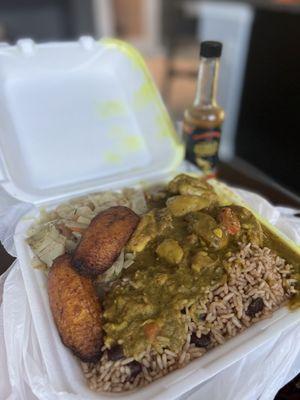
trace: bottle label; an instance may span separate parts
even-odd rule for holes
[[[190,161],[198,166],[202,170],[205,175],[214,174],[216,170],[216,166],[218,161],[218,153],[221,131],[220,127],[208,129],[184,127],[185,138],[186,144],[186,158]]]

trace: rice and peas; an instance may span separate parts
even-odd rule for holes
[[[127,357],[123,354],[121,346],[108,347],[104,345],[101,359],[96,363],[80,363],[91,390],[100,391],[120,392],[143,386],[155,380],[201,356],[210,349],[241,332],[255,322],[268,316],[296,292],[295,285],[296,280],[292,277],[293,267],[267,247],[262,247],[250,243],[239,243],[239,247],[234,254],[227,254],[223,261],[227,275],[227,280],[208,289],[198,305],[199,317],[195,318],[189,306],[185,307],[180,311],[185,333],[185,340],[179,351],[171,351],[164,343],[164,338],[157,337],[158,343],[161,339],[160,347],[149,344],[144,351],[134,357]],[[147,204],[143,191],[130,189],[117,193],[109,192],[94,194],[62,204],[50,213],[43,213],[39,222],[29,232],[29,243],[36,254],[35,266],[47,269],[55,258],[66,251],[72,252],[78,243],[84,230],[89,224],[92,218],[101,211],[115,205],[124,205],[141,215],[147,211]],[[123,250],[113,266],[97,279],[97,286],[101,295],[108,292],[115,279],[134,263],[134,254]],[[120,285],[130,285],[129,279],[120,277]]]

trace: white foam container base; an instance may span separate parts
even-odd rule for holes
[[[16,228],[15,243],[27,294],[30,304],[33,320],[45,366],[45,374],[48,384],[57,392],[63,393],[71,399],[96,399],[101,400],[121,397],[128,400],[147,399],[176,399],[188,393],[205,381],[273,338],[300,321],[300,310],[292,312],[285,307],[278,310],[271,317],[253,325],[240,334],[221,345],[211,350],[199,359],[193,361],[183,368],[175,371],[141,389],[134,391],[119,394],[97,393],[88,389],[86,382],[78,361],[62,343],[51,315],[46,286],[47,280],[45,272],[31,268],[32,253],[26,242],[26,231],[38,215],[37,211],[30,213],[21,220]]]

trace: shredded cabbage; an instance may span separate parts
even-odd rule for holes
[[[53,210],[47,211],[41,208],[39,218],[30,228],[27,233],[28,234],[27,241],[35,255],[33,265],[34,267],[43,268],[50,268],[55,258],[66,252],[71,253],[74,251],[81,238],[83,232],[88,226],[93,218],[100,212],[110,207],[120,205],[126,206],[130,208],[139,215],[144,214],[147,210],[147,206],[144,191],[137,189],[124,189],[123,191],[117,192],[103,192],[91,194],[77,198],[71,200],[58,206]],[[123,268],[128,268],[133,262],[133,254],[124,254],[124,249],[118,258],[114,263],[104,274],[100,276],[99,281],[104,282],[108,282],[113,280],[119,275]]]

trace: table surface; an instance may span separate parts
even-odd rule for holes
[[[220,162],[219,167],[219,179],[233,186],[247,189],[259,193],[275,205],[282,205],[292,207],[298,209],[300,215],[300,198],[282,187],[268,177],[264,176],[262,173],[243,161],[238,159],[234,159],[230,163],[226,162]],[[14,259],[13,257],[8,254],[0,243],[0,275],[10,266]]]

